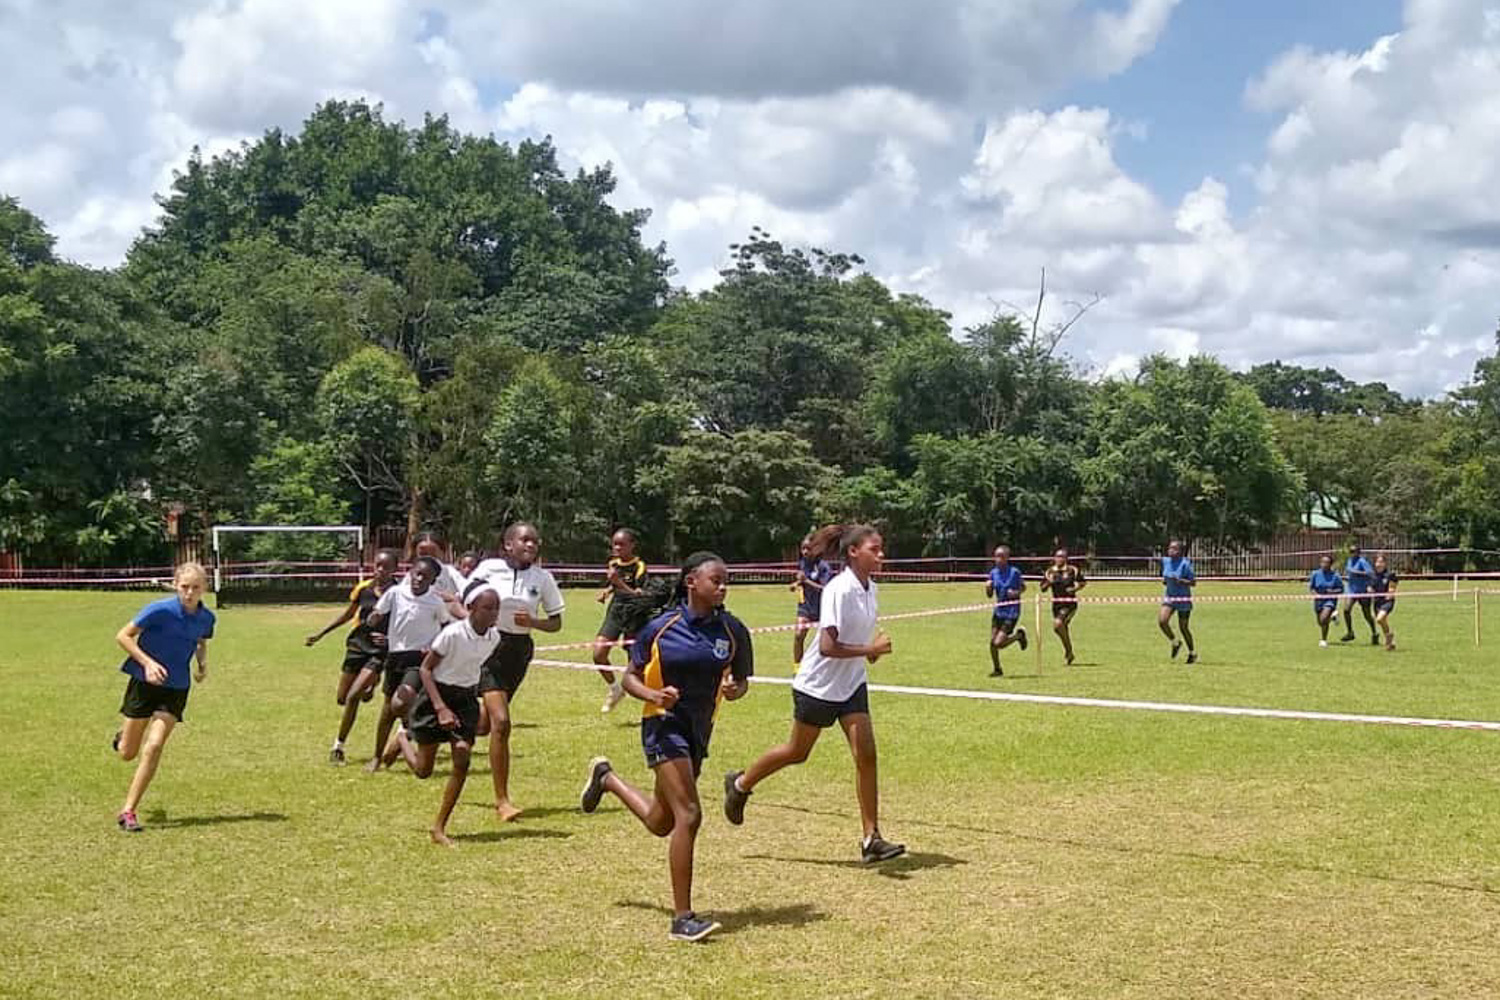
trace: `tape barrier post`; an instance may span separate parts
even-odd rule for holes
[[[1459,589],[1459,575],[1454,573],[1452,583],[1452,598],[1455,603],[1458,599]]]
[[[1034,617],[1034,641],[1036,650],[1035,657],[1035,665],[1036,673],[1040,676],[1043,670],[1043,661],[1042,648],[1043,640],[1042,617],[1042,599],[1040,590],[1035,594]]]

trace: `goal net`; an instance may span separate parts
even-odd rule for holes
[[[308,603],[342,599],[363,574],[365,530],[360,526],[322,525],[306,526],[222,525],[212,528],[212,575],[216,606],[237,603]]]

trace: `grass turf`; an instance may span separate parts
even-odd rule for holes
[[[131,771],[107,749],[123,684],[111,635],[146,599],[143,594],[0,593],[0,671],[10,708],[0,787],[0,996],[594,996],[622,990],[677,997],[1209,996],[1274,997],[1487,995],[1500,980],[1499,734],[1212,717],[871,695],[881,754],[883,828],[912,854],[879,870],[859,866],[851,761],[837,731],[829,732],[806,765],[780,773],[757,790],[742,829],[724,822],[716,793],[722,774],[785,736],[791,709],[787,689],[765,684],[723,711],[701,787],[707,817],[698,843],[696,905],[726,927],[704,947],[669,943],[665,849],[610,797],[593,817],[578,814],[575,799],[589,756],[606,752],[629,781],[648,784],[631,702],[601,717],[602,684],[594,674],[534,668],[517,701],[513,793],[527,814],[506,828],[492,822],[488,764],[478,755],[444,851],[426,841],[446,768],[423,784],[404,771],[363,775],[375,713],[362,713],[347,769],[327,766],[340,647],[336,635],[309,651],[300,639],[334,614],[332,606],[224,609],[206,683],[196,689],[140,812],[148,832],[126,837],[112,823]],[[1494,649],[1475,649],[1471,598],[1404,598],[1393,618],[1402,648],[1392,655],[1361,642],[1322,651],[1305,603],[1199,604],[1194,623],[1204,661],[1193,668],[1169,661],[1150,605],[1088,605],[1074,624],[1080,663],[1065,669],[1050,635],[1041,659],[1009,649],[1005,680],[990,680],[985,612],[890,623],[896,654],[874,668],[876,680],[927,686],[1500,720]],[[892,584],[881,592],[887,614],[977,602],[978,587]],[[750,625],[785,622],[792,608],[784,589],[740,587],[729,602]],[[790,674],[789,635],[758,637],[758,673]],[[562,640],[587,639],[597,624],[597,606],[576,590]],[[1099,584],[1084,596],[1156,593],[1154,588]],[[1255,594],[1296,588],[1208,588],[1205,593]]]

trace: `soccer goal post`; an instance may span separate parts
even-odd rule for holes
[[[349,588],[363,573],[365,529],[356,525],[217,525],[212,528],[213,587],[217,605],[223,605],[228,597],[237,601],[264,601],[294,603],[323,600]]]

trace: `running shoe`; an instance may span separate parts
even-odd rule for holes
[[[1025,627],[1018,627],[1016,630],[1017,643],[1024,652],[1028,646],[1028,636]]]
[[[1186,659],[1186,663],[1189,665],[1195,664],[1197,661],[1197,656],[1196,652],[1190,652]]]
[[[1182,642],[1173,642],[1171,645],[1171,650],[1170,654],[1171,658],[1175,660],[1178,656],[1182,648]]]
[[[610,713],[620,702],[625,697],[625,693],[622,683],[618,680],[611,684],[604,700],[601,706],[601,713],[606,714]]]
[[[347,763],[344,749],[340,746],[335,746],[330,750],[329,757],[329,763],[334,766],[343,766]]]
[[[118,825],[121,830],[128,833],[139,833],[143,831],[143,827],[139,823],[135,812],[127,810],[121,812],[117,818]]]
[[[1339,642],[1347,643],[1355,641],[1356,637],[1353,632],[1350,632],[1340,638]]]
[[[1319,640],[1319,648],[1328,648],[1329,644],[1327,640]]]
[[[1003,676],[1003,670],[999,667],[995,667],[988,676],[994,678]]]
[[[591,759],[589,767],[589,775],[580,795],[580,810],[587,814],[596,811],[604,793],[604,781],[613,768],[607,758],[601,756]]]
[[[670,934],[672,940],[687,942],[700,942],[719,929],[723,926],[719,922],[699,918],[694,912],[672,919]]]
[[[877,831],[864,839],[861,846],[862,862],[868,865],[888,861],[904,855],[906,851],[905,845],[888,842]]]
[[[1373,633],[1371,635],[1371,645],[1376,646],[1380,645],[1381,640],[1377,634]]]
[[[112,750],[117,753],[119,752],[119,746],[122,736],[122,731],[117,730],[113,736],[111,742]]]
[[[736,784],[737,779],[742,775],[743,771],[733,771],[726,774],[724,784],[724,798],[723,809],[727,820],[734,825],[742,825],[744,820],[744,810],[751,792],[741,791]]]

